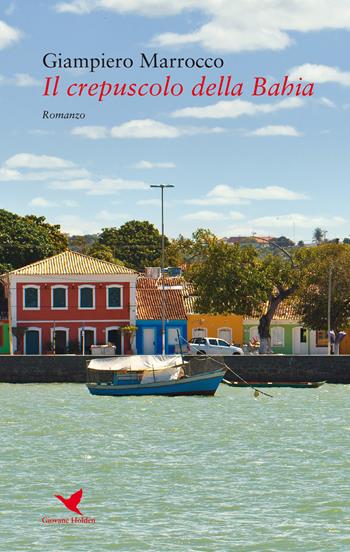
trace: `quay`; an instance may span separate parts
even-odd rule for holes
[[[283,356],[275,355],[251,355],[243,356],[236,355],[216,358],[224,360],[229,368],[246,381],[289,381],[293,382],[310,381],[324,381],[335,384],[350,384],[350,355],[330,356],[308,355],[287,355]],[[86,363],[93,358],[102,358],[89,355],[60,355],[0,355],[0,383],[86,383]],[[186,357],[186,361],[190,359],[193,372],[200,370],[203,357]],[[225,378],[231,381],[238,379],[228,370]]]

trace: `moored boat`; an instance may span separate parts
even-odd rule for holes
[[[214,395],[226,371],[224,368],[217,369],[217,364],[212,363],[210,359],[203,366],[203,370],[192,374],[189,362],[184,361],[180,355],[167,356],[135,355],[134,356],[93,359],[88,364],[87,371],[88,375],[87,386],[91,394],[96,395],[127,396],[158,395],[172,396],[183,395]]]
[[[321,386],[326,383],[326,381],[312,382],[285,382],[281,381],[271,382],[263,382],[255,381],[251,382],[251,381],[247,382],[239,381],[230,381],[223,378],[223,383],[224,383],[232,387],[252,387],[256,388],[278,387],[306,388],[317,388]]]

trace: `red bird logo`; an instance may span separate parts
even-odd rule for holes
[[[82,498],[83,490],[81,489],[76,492],[72,494],[69,498],[65,498],[60,495],[53,495],[62,502],[66,507],[68,509],[82,516],[84,516],[83,515],[77,507],[80,502]]]

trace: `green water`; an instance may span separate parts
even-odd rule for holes
[[[0,550],[8,552],[27,551],[154,551],[158,552],[225,551],[281,551],[326,552],[350,550],[350,495],[349,488],[350,386],[324,386],[316,390],[274,389],[274,399],[263,397],[254,400],[251,390],[230,388],[222,385],[214,398],[184,397],[135,398],[91,397],[83,384],[24,385],[0,384],[1,413],[0,470],[1,501],[0,510]],[[95,525],[43,525],[41,517],[60,518],[70,517],[70,513],[53,495],[60,494],[67,497],[82,486],[84,494],[80,506],[84,515],[95,518]]]

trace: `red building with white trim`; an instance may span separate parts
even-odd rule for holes
[[[7,289],[10,325],[13,329],[12,347],[14,352],[25,354],[38,354],[54,352],[63,354],[81,352],[85,342],[85,352],[90,352],[90,346],[112,343],[116,346],[116,354],[125,354],[131,351],[132,347],[128,333],[122,331],[123,326],[136,326],[136,303],[135,294],[137,273],[131,269],[71,251],[65,252],[10,272],[3,279]]]

